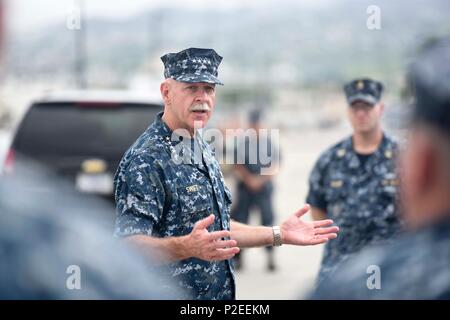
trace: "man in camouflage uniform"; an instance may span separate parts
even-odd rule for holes
[[[312,207],[312,215],[314,219],[332,218],[341,229],[340,237],[335,241],[327,243],[318,277],[318,282],[331,273],[339,263],[365,246],[382,241],[395,235],[399,230],[399,222],[396,203],[398,179],[396,169],[397,144],[381,130],[381,118],[384,106],[380,100],[383,88],[382,83],[368,79],[356,79],[344,87],[349,106],[348,115],[353,128],[353,135],[343,140],[324,152],[317,161],[310,175],[307,201]]]
[[[178,285],[189,293],[185,298],[204,299],[235,299],[234,273],[231,258],[239,251],[239,247],[249,247],[287,244],[308,245],[323,243],[336,237],[337,227],[328,227],[333,221],[305,222],[299,218],[310,209],[306,205],[277,227],[251,227],[230,220],[231,195],[224,182],[220,168],[208,144],[203,141],[199,128],[203,128],[211,116],[215,102],[215,84],[222,84],[217,77],[217,68],[222,59],[213,49],[190,48],[177,53],[170,53],[163,56],[165,81],[161,85],[160,89],[164,103],[164,110],[123,156],[115,177],[117,214],[115,235],[122,237],[159,262],[170,274]]]
[[[412,126],[409,135],[409,142],[402,156],[401,187],[402,195],[402,214],[410,231],[391,244],[369,249],[349,260],[338,269],[330,281],[323,282],[312,297],[320,299],[450,299],[450,81],[450,38],[438,41],[423,51],[410,69],[409,78],[415,97]]]

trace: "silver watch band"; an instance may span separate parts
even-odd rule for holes
[[[279,226],[274,226],[272,227],[273,235],[273,246],[280,246],[282,245],[281,230]]]

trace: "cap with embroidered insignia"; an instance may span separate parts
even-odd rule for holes
[[[383,86],[380,82],[367,78],[360,79],[356,79],[352,81],[344,86],[344,91],[346,95],[349,106],[358,101],[362,101],[368,103],[372,105],[376,104],[381,98],[383,90]]]

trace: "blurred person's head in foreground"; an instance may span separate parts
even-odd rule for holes
[[[348,116],[354,131],[361,134],[368,134],[381,130],[381,119],[384,109],[384,105],[381,100],[383,90],[383,86],[380,82],[367,78],[361,78],[359,79],[355,79],[345,85],[344,90],[349,108],[348,109]]]
[[[374,247],[360,253],[339,266],[338,270],[319,285],[312,297],[316,299],[450,299],[450,111],[450,37],[436,42],[422,51],[410,68],[408,78],[414,98],[412,113],[412,119],[408,143],[402,155],[401,183],[403,210],[405,219],[411,231],[396,239],[391,245]]]
[[[403,170],[402,184],[404,213],[411,227],[419,227],[433,222],[440,219],[449,214],[450,206],[450,38],[438,42],[423,50],[420,56],[410,69],[409,80],[411,91],[414,95],[411,127],[408,140],[408,144],[402,158]]]
[[[151,263],[124,247],[124,244],[114,240],[110,231],[103,228],[100,219],[111,217],[111,208],[108,204],[97,199],[88,199],[74,193],[69,184],[57,179],[44,169],[36,164],[26,163],[20,171],[24,175],[3,177],[0,182],[0,299],[172,299],[178,297],[178,293],[165,290],[166,285],[171,284],[168,280],[151,267]]]

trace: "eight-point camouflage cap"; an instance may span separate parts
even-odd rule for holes
[[[217,77],[219,75],[217,70],[219,65],[223,58],[212,49],[190,48],[176,53],[169,53],[161,57],[164,64],[164,75],[166,79],[171,78],[177,81],[184,82],[203,82],[224,85]]]
[[[383,85],[379,82],[366,78],[361,79],[356,79],[345,85],[344,88],[348,103],[350,105],[357,101],[363,101],[373,105],[377,103],[380,100],[383,89]]]

